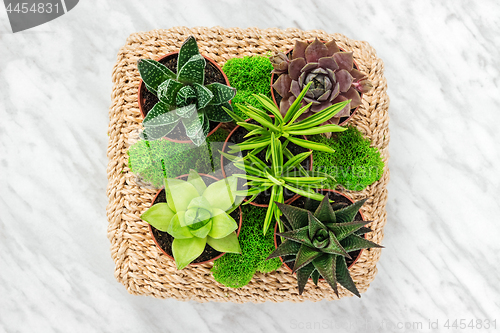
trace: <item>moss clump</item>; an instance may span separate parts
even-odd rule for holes
[[[269,261],[265,260],[274,249],[274,237],[272,231],[263,236],[262,229],[262,224],[265,218],[267,208],[256,207],[249,205],[241,205],[244,221],[239,236],[239,242],[242,250],[242,254],[236,254],[228,253],[215,261],[212,270],[213,275],[216,281],[228,287],[237,288],[241,287],[249,283],[253,276],[257,271],[265,273],[271,272],[277,269],[281,266],[281,262],[279,258],[275,258]]]
[[[333,176],[337,182],[349,190],[356,191],[360,191],[380,179],[383,173],[384,163],[381,158],[380,153],[376,147],[370,147],[371,142],[355,127],[349,126],[346,131],[338,133],[336,138],[327,139],[326,137],[318,135],[309,137],[310,140],[329,145],[336,151],[332,154],[318,151],[313,151],[314,167],[315,170],[325,172]],[[333,180],[328,180],[326,185],[330,188],[335,188],[336,184]]]
[[[247,103],[256,107],[261,107],[260,103],[251,95],[260,93],[271,98],[270,82],[271,72],[273,69],[272,65],[268,57],[264,56],[246,56],[242,58],[234,58],[230,59],[224,64],[223,69],[229,80],[231,86],[237,89],[236,95],[232,100],[231,104],[238,103]],[[235,112],[241,116],[245,116],[240,111],[235,108]]]
[[[207,144],[197,147],[190,143],[177,143],[166,140],[160,140],[148,141],[140,140],[131,146],[128,151],[129,159],[129,167],[139,178],[157,188],[161,188],[163,184],[164,175],[163,170],[164,167],[166,177],[172,178],[189,173],[190,168],[202,173],[209,173],[214,171],[220,169],[220,158],[212,158],[212,151],[216,152],[220,149],[227,136],[227,131],[220,129],[207,138]],[[221,142],[217,146],[214,142]]]

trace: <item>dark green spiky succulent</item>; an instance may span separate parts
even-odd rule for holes
[[[288,231],[276,234],[286,240],[267,258],[271,259],[280,256],[286,256],[295,261],[293,269],[297,274],[299,293],[301,295],[310,276],[317,286],[320,275],[326,280],[338,296],[337,282],[360,298],[360,295],[349,273],[345,258],[351,258],[349,253],[357,250],[381,246],[362,237],[365,233],[372,231],[364,226],[371,221],[355,221],[354,218],[366,199],[358,201],[348,206],[330,203],[327,194],[313,213],[309,210],[280,203],[276,204],[289,222],[284,224]]]
[[[232,119],[222,107],[232,110],[229,101],[235,96],[235,89],[217,82],[204,85],[206,60],[200,53],[194,36],[189,36],[179,50],[177,61],[177,73],[173,72],[161,63],[150,59],[138,59],[138,70],[148,90],[158,96],[159,101],[149,112],[143,122],[144,130],[142,135],[145,140],[155,140],[163,137],[170,133],[181,121],[184,126],[187,135],[195,145],[199,146],[204,142],[210,128],[209,121],[220,122],[228,122]]]

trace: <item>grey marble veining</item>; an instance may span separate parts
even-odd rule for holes
[[[12,35],[5,10],[0,11],[0,332],[334,332],[430,332],[429,321],[438,322],[439,331],[459,331],[443,327],[447,320],[496,319],[500,329],[499,251],[500,126],[500,3],[496,1],[378,1],[219,1],[213,5],[206,1],[105,1],[83,0],[69,13],[49,23]],[[177,26],[297,27],[343,33],[350,38],[368,41],[384,61],[391,102],[391,153],[388,217],[378,275],[362,299],[346,298],[336,302],[265,304],[202,304],[131,296],[113,277],[114,266],[110,256],[105,211],[107,124],[111,90],[111,72],[118,50],[132,32]],[[478,328],[466,331],[493,331]]]

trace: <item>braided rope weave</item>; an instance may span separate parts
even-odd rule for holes
[[[111,254],[116,266],[114,275],[118,281],[125,285],[129,293],[182,300],[246,302],[285,301],[300,302],[305,300],[316,301],[324,299],[331,300],[338,299],[326,282],[320,281],[318,288],[309,282],[303,295],[299,297],[296,277],[283,267],[275,272],[267,274],[257,273],[248,285],[238,289],[227,288],[215,281],[210,272],[212,264],[190,266],[180,271],[175,268],[175,264],[157,249],[148,231],[148,224],[139,217],[151,204],[155,191],[138,186],[134,176],[127,167],[128,159],[127,151],[132,133],[140,128],[142,119],[138,108],[137,91],[140,79],[136,64],[139,58],[157,58],[162,55],[179,49],[185,39],[192,34],[196,39],[201,53],[213,59],[220,65],[231,58],[287,50],[293,47],[295,39],[312,39],[317,36],[321,41],[335,39],[339,46],[345,50],[354,52],[354,58],[361,71],[368,74],[376,89],[363,96],[363,103],[350,122],[372,140],[372,145],[378,147],[386,165],[382,179],[360,192],[348,192],[354,201],[368,196],[368,202],[361,208],[366,218],[373,221],[369,226],[374,230],[367,238],[380,244],[383,237],[383,228],[386,222],[387,185],[389,178],[388,161],[389,125],[387,86],[383,73],[384,66],[373,48],[366,42],[351,40],[340,34],[328,34],[321,30],[302,31],[298,29],[278,29],[200,28],[175,27],[167,30],[157,30],[132,34],[119,52],[112,76],[113,83],[112,102],[109,113],[108,179],[107,195],[110,201],[107,207],[108,227],[108,237],[111,243]],[[351,269],[351,274],[360,292],[365,292],[377,273],[376,264],[380,256],[380,249],[363,250],[361,257]],[[339,297],[353,295],[339,285]]]

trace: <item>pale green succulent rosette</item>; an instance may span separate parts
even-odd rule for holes
[[[213,248],[220,252],[241,253],[241,251],[236,232],[238,224],[229,214],[240,205],[243,197],[236,196],[237,178],[229,177],[218,181],[208,186],[196,171],[191,170],[187,180],[165,179],[166,203],[158,203],[154,205],[141,215],[142,219],[161,231],[166,232],[174,238],[172,245],[172,253],[179,270],[185,267],[202,254],[207,243]]]

